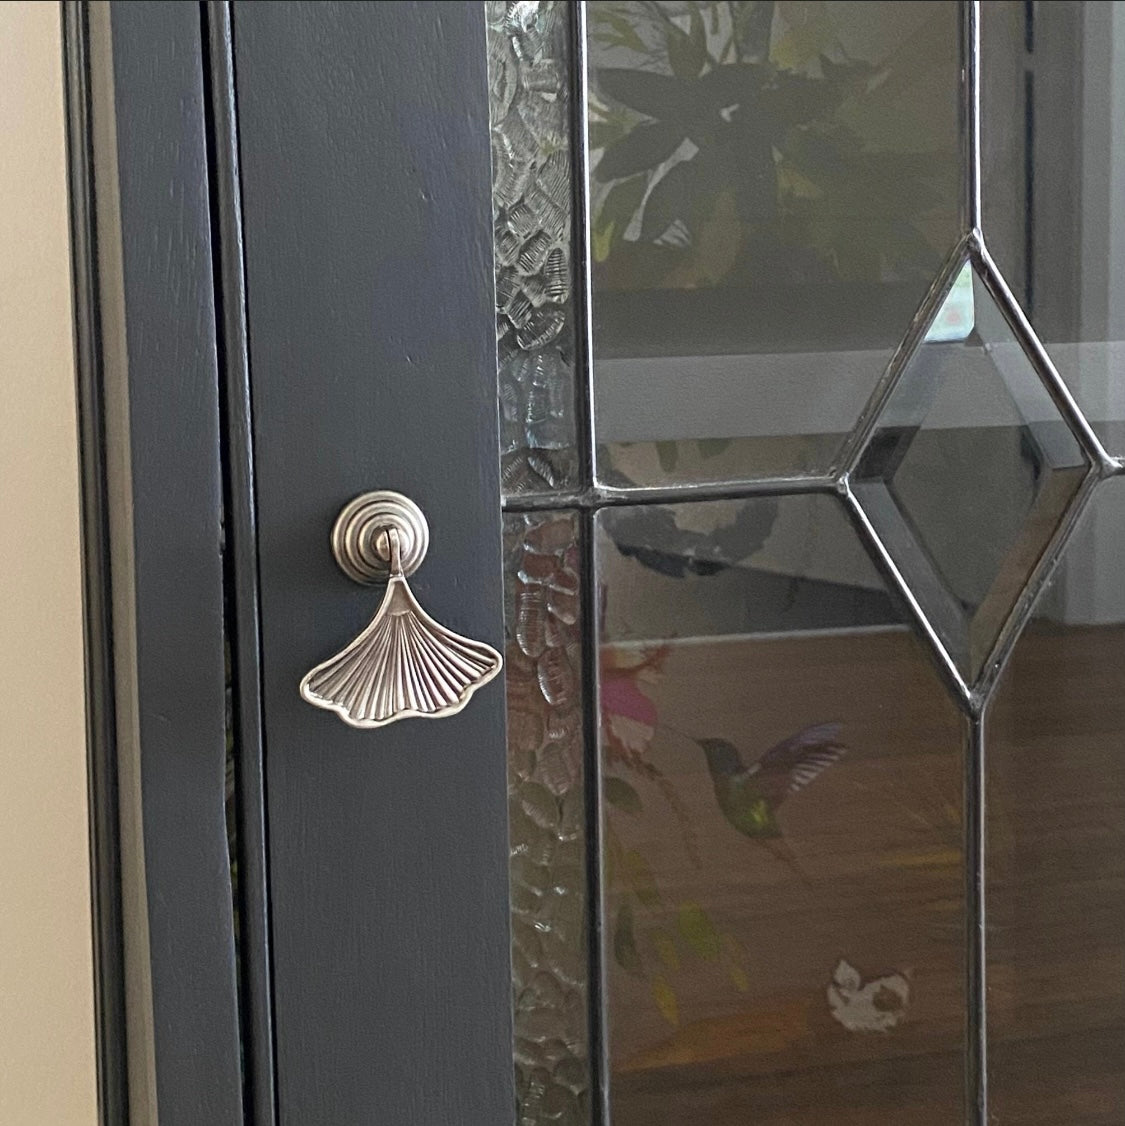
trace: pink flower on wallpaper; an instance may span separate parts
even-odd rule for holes
[[[641,688],[642,682],[656,680],[662,672],[663,663],[668,653],[668,646],[645,650],[639,653],[610,648],[602,651],[600,691],[603,733],[611,755],[635,761],[646,753],[652,740],[657,722],[657,707]]]

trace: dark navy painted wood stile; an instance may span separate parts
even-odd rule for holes
[[[340,507],[360,491],[395,488],[417,501],[431,522],[431,551],[413,582],[422,603],[450,628],[499,646],[503,636],[486,61],[483,6],[475,3],[234,3],[234,56],[240,141],[262,615],[264,724],[279,1115],[287,1122],[499,1125],[513,1118],[503,689],[499,680],[481,691],[459,716],[357,732],[298,699],[301,675],[353,637],[375,609],[379,591],[357,587],[340,573],[329,551],[329,530]]]
[[[234,936],[225,818],[224,630],[218,385],[200,11],[197,3],[68,5],[66,35],[80,431],[82,443],[89,730],[99,1046],[99,1099],[103,1122],[234,1125],[243,1121]]]
[[[299,677],[366,625],[380,594],[347,581],[330,556],[328,532],[341,505],[361,491],[396,488],[423,507],[432,529],[429,556],[412,582],[422,602],[448,627],[499,646],[503,636],[488,106],[483,6],[477,3],[142,2],[66,6],[72,205],[85,510],[91,781],[102,1117],[107,1123],[502,1124],[513,1118],[503,684],[489,684],[461,715],[360,732],[300,701]],[[227,738],[237,777],[238,900],[233,905],[224,811]]]

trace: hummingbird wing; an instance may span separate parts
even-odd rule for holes
[[[806,786],[843,756],[847,749],[840,741],[841,727],[839,723],[830,722],[811,726],[784,740],[765,752],[750,770],[755,782],[768,799],[775,805]]]

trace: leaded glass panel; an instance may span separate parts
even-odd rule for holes
[[[961,807],[963,721],[834,496],[805,496],[606,510],[599,514],[599,569],[604,592],[604,623],[600,634],[606,950],[612,1115],[614,1126],[680,1124],[958,1121],[962,1098],[964,894]]]
[[[767,4],[600,2],[587,5],[594,402],[600,478],[608,485],[628,486],[826,473],[958,231],[958,74],[956,5],[939,1],[914,3]]]
[[[1125,1120],[1125,812],[1125,540],[1125,480],[1106,482],[1095,498],[1016,649],[990,709],[987,727],[988,815],[987,871],[989,1063],[995,1120],[1001,1123],[1111,1124]]]
[[[982,47],[984,66],[984,222],[987,241],[1037,331],[1093,427],[1112,454],[1125,455],[1125,193],[1125,4],[1118,2],[1017,3],[1008,1],[983,5]]]
[[[1080,485],[1088,466],[1086,456],[978,275],[966,263],[960,276],[971,278],[968,307],[956,282],[950,291],[927,338],[919,344],[879,416],[879,422],[855,472],[855,494],[964,680],[971,684],[982,672],[1003,626]]]
[[[1113,223],[1117,58],[1125,49],[1125,4],[739,3],[692,1],[488,2],[505,517],[515,1056],[520,1126],[846,1123],[1118,1122],[1125,1106],[1123,809],[1116,765],[1124,512],[1120,443],[1113,284],[1125,261]],[[985,111],[980,135],[972,95],[979,75]],[[570,106],[587,111],[574,136]]]

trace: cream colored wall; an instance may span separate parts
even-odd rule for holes
[[[60,10],[57,2],[0,3],[0,389],[0,1122],[5,1126],[85,1126],[97,1123],[88,860],[78,479],[70,291]]]

